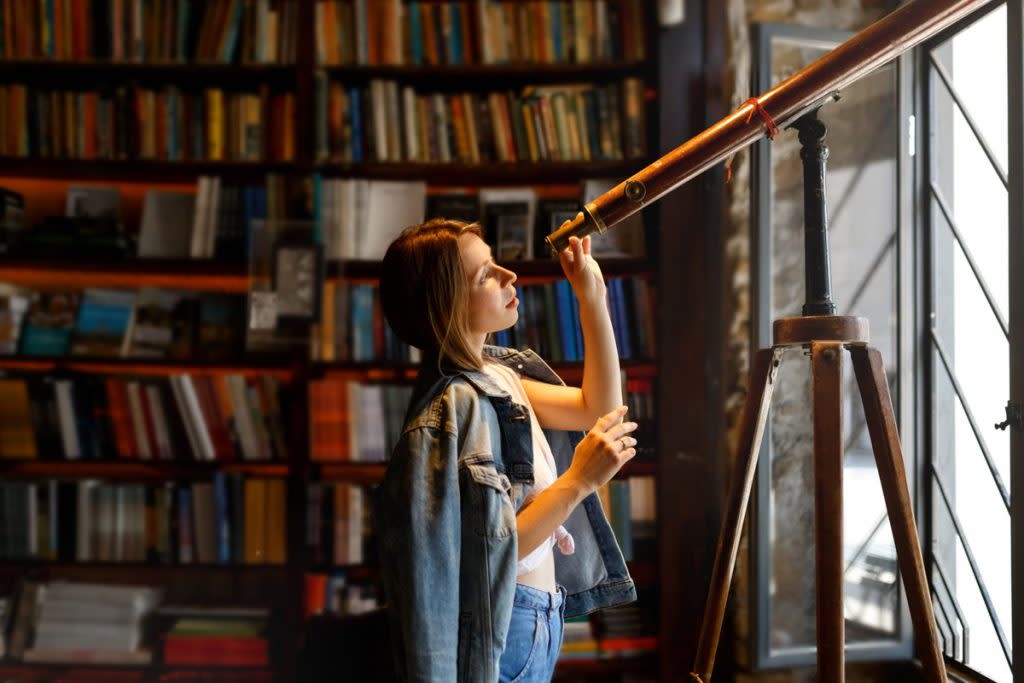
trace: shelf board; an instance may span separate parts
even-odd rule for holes
[[[0,476],[7,478],[29,478],[100,479],[122,481],[161,481],[183,479],[207,478],[218,472],[237,472],[260,477],[286,477],[289,473],[289,465],[285,463],[225,462],[138,462],[116,461],[86,461],[0,460]]]
[[[0,157],[0,177],[89,179],[128,183],[194,183],[199,175],[213,175],[240,182],[261,182],[268,173],[296,174],[316,171],[330,177],[352,177],[395,180],[425,180],[435,184],[472,186],[514,184],[578,184],[581,178],[611,177],[625,179],[648,165],[652,159],[643,158],[615,161],[445,163],[342,163],[322,162],[311,167],[299,162],[265,161],[253,162],[231,161],[177,161],[142,159],[131,160],[38,158],[34,157]]]
[[[313,565],[306,569],[307,573],[321,573],[344,572],[347,580],[356,581],[361,581],[371,579],[377,576],[379,568],[373,565],[364,563],[360,564],[340,565],[325,564],[321,565]],[[328,620],[333,619],[337,620],[347,618],[351,618],[351,615],[344,615],[325,614],[314,616]]]
[[[335,377],[355,377],[372,381],[393,382],[415,381],[419,368],[418,364],[390,362],[337,362],[315,361],[311,363],[314,370],[328,378]],[[644,378],[657,376],[658,370],[656,362],[645,359],[637,360],[621,359],[620,364],[621,369],[625,370],[628,377],[635,378]],[[565,363],[548,362],[550,366],[567,382],[578,382],[582,380],[583,362]]]
[[[620,478],[634,476],[657,475],[658,471],[658,467],[657,463],[651,462],[641,462],[629,461],[621,468],[615,477]]]
[[[247,270],[243,265],[226,264],[204,260],[126,259],[116,262],[105,260],[85,261],[75,260],[2,258],[0,262],[0,281],[38,290],[75,289],[90,287],[133,289],[144,287],[155,287],[215,292],[248,293],[250,279]]]
[[[326,176],[351,177],[365,177],[373,179],[420,180],[448,185],[516,184],[579,183],[581,178],[611,177],[624,179],[645,167],[652,160],[642,158],[620,161],[524,162],[446,163],[427,163],[399,162],[358,164],[324,162],[316,166]]]
[[[629,672],[654,672],[658,664],[657,653],[646,653],[640,655],[577,660],[559,659],[553,680],[558,680],[595,677],[599,680],[604,676]]]
[[[384,475],[387,465],[383,463],[337,462],[328,463],[315,462],[313,464],[319,468],[320,478],[324,481],[344,481],[365,484],[373,484],[379,482]],[[656,463],[644,462],[630,463],[625,465],[616,476],[623,477],[645,475],[656,475],[658,467]]]
[[[0,157],[0,176],[51,179],[59,178],[74,179],[86,179],[147,184],[156,182],[179,183],[194,183],[199,175],[215,175],[238,181],[262,181],[268,173],[292,173],[299,167],[295,162],[193,161],[76,159]]]
[[[138,62],[102,60],[77,60],[33,59],[29,60],[0,60],[0,73],[4,76],[16,76],[20,79],[55,76],[80,78],[86,76],[93,78],[108,76],[120,78],[146,78],[151,77],[201,79],[281,79],[285,77],[293,77],[297,68],[296,64],[230,64],[194,62],[190,63],[170,62]]]
[[[171,574],[182,571],[201,572],[218,572],[222,573],[243,572],[286,573],[291,569],[288,564],[223,564],[201,563],[167,564],[140,562],[92,561],[84,562],[72,562],[30,559],[19,560],[3,559],[0,562],[0,572],[4,569],[14,569],[18,571],[33,569],[71,570],[77,572],[81,570],[94,570],[104,573],[113,573],[120,572],[128,574],[141,573],[158,573],[165,572]]]
[[[544,64],[530,63],[508,64],[427,65],[342,65],[320,64],[318,68],[340,79],[361,80],[374,78],[397,80],[411,84],[426,83],[434,90],[439,76],[447,77],[461,90],[470,85],[493,85],[498,79],[503,83],[527,84],[563,81],[604,81],[617,80],[627,76],[639,76],[646,73],[648,66],[645,62],[610,61],[579,64]]]
[[[376,484],[383,478],[387,465],[383,463],[339,462],[326,463],[322,462],[313,462],[319,468],[320,476],[323,481],[342,481],[365,484]]]
[[[564,274],[558,261],[552,258],[500,262],[517,274],[517,283],[521,285],[530,285],[556,281],[564,278]],[[380,273],[380,261],[360,260],[339,262],[335,261],[328,264],[327,271],[328,280],[346,282],[377,283]],[[632,276],[650,280],[655,277],[655,268],[647,258],[600,258],[601,270],[605,277],[621,277]]]
[[[193,360],[187,361],[166,360],[162,361],[127,358],[113,358],[93,359],[69,356],[52,357],[0,356],[0,370],[14,370],[49,373],[58,371],[105,374],[166,375],[182,374],[199,375],[239,374],[248,375],[269,375],[284,379],[291,378],[294,369],[278,360],[245,360],[234,363],[219,361],[202,362]]]

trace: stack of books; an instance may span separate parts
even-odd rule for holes
[[[267,620],[263,618],[226,618],[207,615],[178,618],[164,637],[163,656],[165,664],[180,666],[246,666],[259,667],[269,665],[268,640],[266,634]]]
[[[28,630],[35,633],[31,646],[24,650],[20,658],[27,662],[74,663],[83,662],[117,664],[149,664],[152,652],[143,647],[143,623],[161,599],[161,591],[154,587],[79,583],[55,581],[35,586],[34,595],[24,594],[21,599],[27,602],[19,608],[19,620],[29,622]]]

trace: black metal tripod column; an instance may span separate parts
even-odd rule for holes
[[[836,309],[831,299],[831,278],[828,233],[828,218],[825,191],[825,170],[830,151],[824,141],[828,129],[818,117],[818,109],[816,109],[797,120],[792,126],[798,130],[803,164],[805,241],[805,302],[802,313],[807,316],[835,315]]]

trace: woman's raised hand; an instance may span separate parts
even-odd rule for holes
[[[569,245],[559,253],[559,259],[564,272],[574,291],[581,305],[593,302],[604,304],[607,290],[600,267],[591,254],[591,239],[588,234],[581,240],[575,236],[569,237]]]
[[[637,428],[637,423],[621,421],[628,409],[624,406],[620,406],[597,420],[594,426],[576,447],[572,463],[566,474],[575,480],[588,495],[610,480],[623,465],[635,456],[637,440],[628,435]]]

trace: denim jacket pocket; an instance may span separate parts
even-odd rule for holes
[[[508,476],[497,471],[493,458],[489,454],[465,457],[460,463],[460,476],[464,478],[464,495],[468,490],[468,499],[472,507],[463,513],[471,518],[474,532],[483,537],[503,538],[516,533],[516,523],[515,512],[510,494],[512,486]]]

